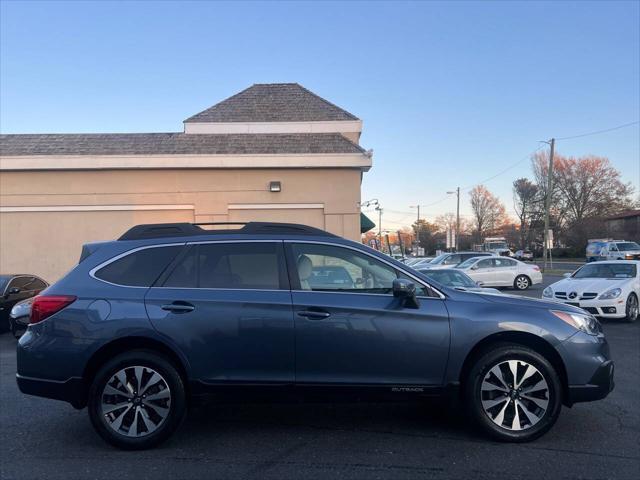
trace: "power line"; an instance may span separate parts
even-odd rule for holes
[[[544,147],[544,145],[541,145],[533,151],[528,154],[513,164],[496,174],[483,180],[463,188],[460,190],[469,190],[477,185],[486,183],[494,179],[512,169],[519,165],[526,160],[530,159],[532,155],[533,155]]]
[[[582,134],[578,135],[564,137],[556,138],[556,140],[566,140],[578,138],[595,135],[610,132],[640,123],[640,121],[630,122],[625,124],[610,128],[596,131]]]

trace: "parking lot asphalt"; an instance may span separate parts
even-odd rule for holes
[[[106,445],[93,431],[85,410],[77,411],[65,403],[21,395],[15,383],[15,340],[8,334],[0,335],[0,479],[11,479],[203,479],[316,479],[333,478],[376,479],[380,478],[491,479],[638,479],[640,474],[640,325],[605,321],[604,326],[616,365],[616,388],[605,400],[563,409],[558,423],[547,435],[530,444],[502,444],[488,440],[470,428],[462,411],[432,402],[417,404],[258,404],[224,405],[209,404],[194,408],[177,434],[160,448],[142,452],[123,452]],[[542,287],[536,286],[526,294],[539,297]]]

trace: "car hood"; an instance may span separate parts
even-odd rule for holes
[[[614,288],[622,288],[631,279],[603,279],[597,278],[571,279],[567,278],[555,283],[550,286],[554,292],[560,291],[569,293],[574,291],[579,294],[586,292],[601,293]]]
[[[514,305],[518,306],[554,310],[560,310],[585,314],[582,309],[568,305],[539,299],[535,299],[516,295],[503,294],[501,295],[483,295],[482,298],[495,303],[499,303],[507,305]]]

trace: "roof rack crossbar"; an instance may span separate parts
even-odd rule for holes
[[[148,239],[155,238],[178,237],[224,234],[251,234],[310,235],[335,237],[335,235],[315,227],[299,224],[267,222],[207,222],[203,223],[177,223],[155,224],[141,224],[131,228],[118,238],[119,241]],[[233,225],[242,225],[242,228],[230,229],[203,229],[202,226],[230,226]]]

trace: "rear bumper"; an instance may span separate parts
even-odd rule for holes
[[[73,377],[63,381],[21,376],[20,374],[16,374],[16,381],[21,392],[25,394],[66,401],[76,408],[79,409],[86,407],[86,386],[82,378]]]
[[[614,365],[613,361],[609,360],[600,365],[588,383],[584,385],[568,385],[568,397],[567,402],[570,406],[575,403],[599,400],[605,398],[614,388]]]

